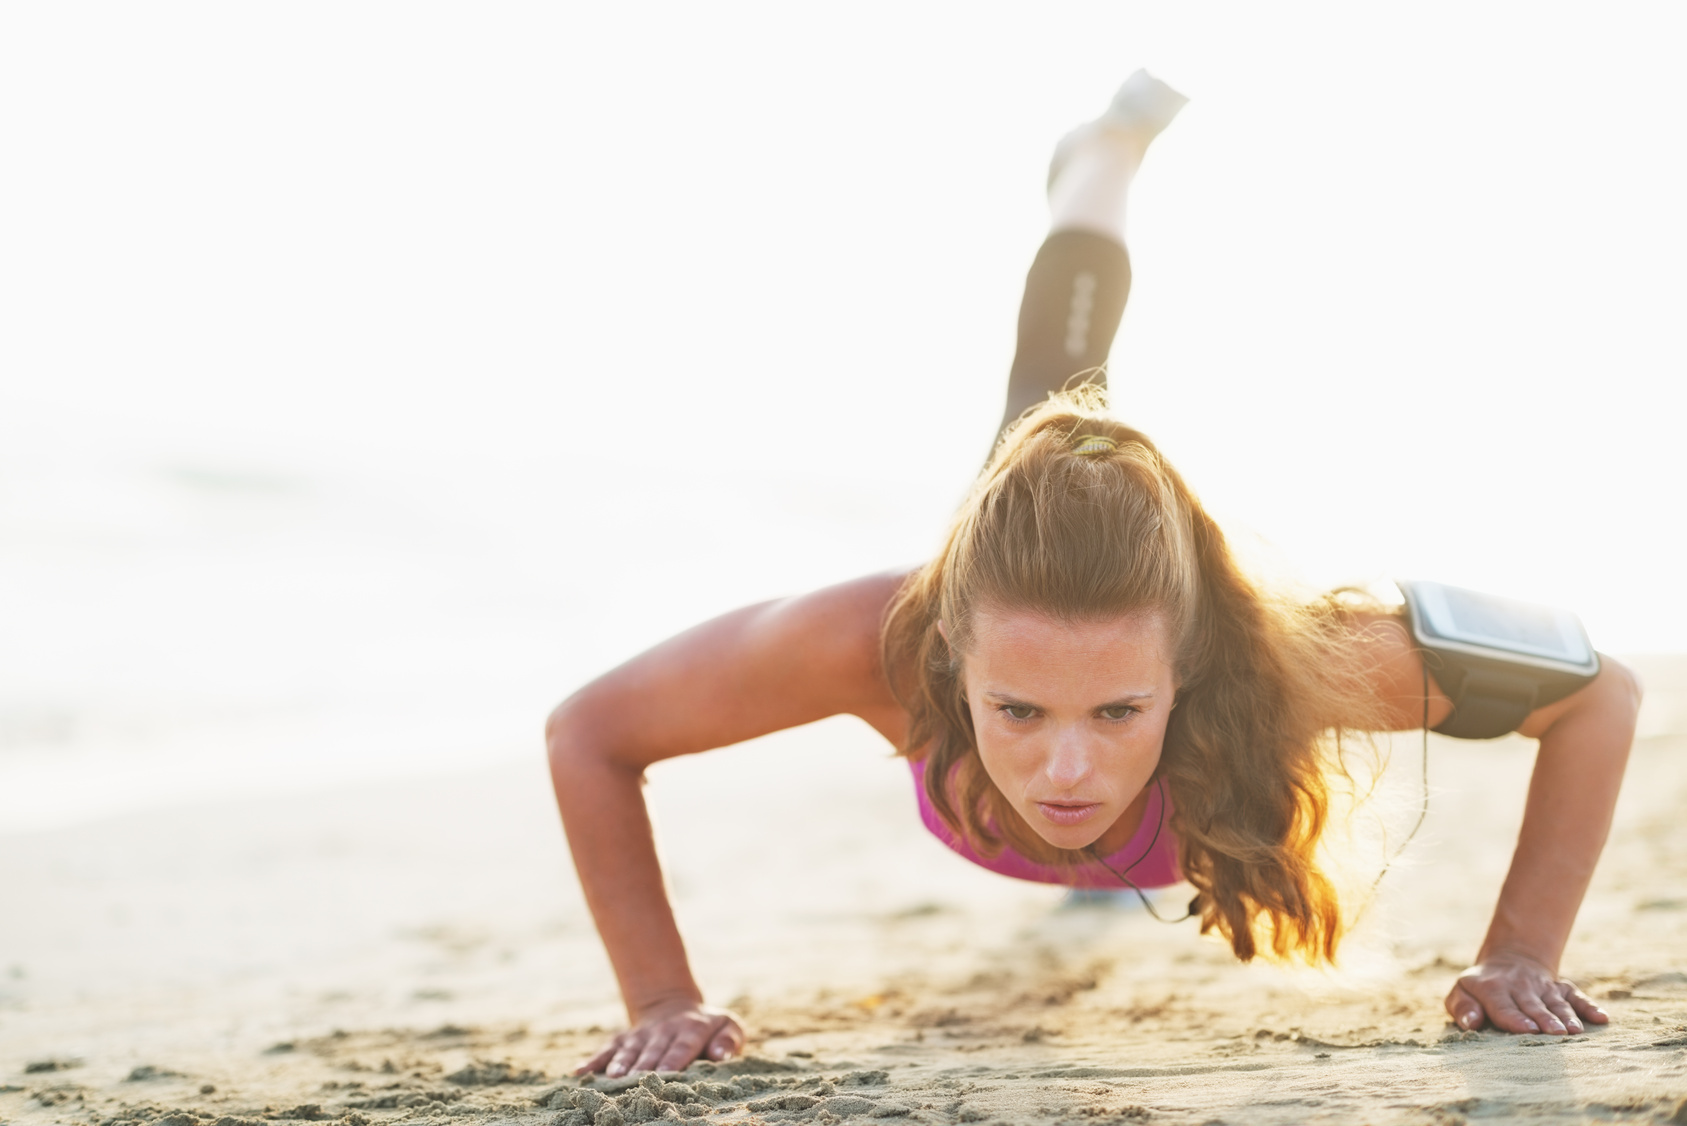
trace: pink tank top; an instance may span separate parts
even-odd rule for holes
[[[931,804],[924,785],[924,761],[908,760],[914,781],[922,821],[932,834],[958,855],[986,869],[1013,878],[1085,889],[1122,889],[1128,886],[1101,864],[1090,862],[1075,868],[1037,864],[1006,845],[994,859],[981,856],[946,825]],[[1172,809],[1161,784],[1153,785],[1141,825],[1122,849],[1106,858],[1106,863],[1141,888],[1160,888],[1182,881],[1177,859],[1177,843],[1168,823]]]

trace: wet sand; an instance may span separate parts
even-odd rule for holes
[[[656,769],[650,785],[676,905],[705,988],[743,1013],[753,1036],[747,1059],[638,1085],[571,1080],[569,1070],[621,1019],[612,982],[574,883],[539,759],[458,776],[123,817],[80,828],[0,838],[0,1123],[199,1126],[333,1120],[352,1126],[492,1121],[550,1126],[704,1117],[725,1123],[894,1119],[923,1122],[1687,1122],[1687,658],[1640,659],[1649,695],[1615,830],[1564,965],[1612,1011],[1612,1025],[1569,1040],[1452,1031],[1439,1000],[1479,940],[1516,836],[1533,744],[1431,741],[1431,814],[1331,974],[1242,965],[1187,923],[1165,927],[1128,902],[1069,905],[1058,890],[1002,880],[955,859],[920,830],[905,771],[863,725],[841,720]],[[1396,739],[1381,820],[1396,839],[1415,802],[1416,739]],[[1171,888],[1161,901],[1174,914],[1189,892]]]

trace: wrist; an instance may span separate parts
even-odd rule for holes
[[[628,1001],[629,1018],[634,1025],[665,1018],[701,1006],[703,1000],[700,990],[693,985],[640,996],[637,1001]]]
[[[1477,961],[1505,958],[1528,960],[1556,975],[1568,934],[1568,926],[1555,925],[1554,912],[1530,911],[1515,900],[1527,900],[1522,896],[1508,893],[1513,889],[1508,888],[1502,894],[1480,948]]]
[[[1554,976],[1558,974],[1558,955],[1521,940],[1499,940],[1491,938],[1483,943],[1476,956],[1476,964],[1492,962],[1527,962],[1535,964]]]

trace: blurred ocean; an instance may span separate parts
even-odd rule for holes
[[[581,481],[539,481],[476,492],[449,481],[159,467],[0,475],[0,817],[0,832],[56,825],[139,805],[167,805],[236,793],[291,791],[351,780],[445,770],[542,752],[543,717],[568,690],[669,632],[738,603],[788,592],[793,574],[824,581],[915,557],[916,524],[891,496],[821,496],[797,482],[741,482],[701,473],[679,482],[621,478],[618,491],[586,489]]]

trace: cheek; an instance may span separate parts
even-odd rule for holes
[[[1157,769],[1163,754],[1164,730],[1163,725],[1159,730],[1146,733],[1139,739],[1131,741],[1127,749],[1128,757],[1134,768],[1145,775],[1150,775]]]
[[[975,747],[985,772],[998,789],[1011,798],[1016,798],[1024,789],[1028,778],[1036,773],[1042,766],[1042,755],[1037,738],[1013,737],[988,725],[975,714],[974,719]]]
[[[1148,720],[1122,740],[1122,750],[1135,762],[1148,764],[1150,770],[1156,767],[1163,753],[1168,717],[1164,715],[1143,718]]]

